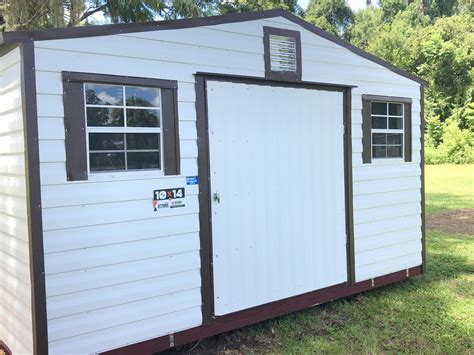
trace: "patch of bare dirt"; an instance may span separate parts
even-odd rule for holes
[[[474,235],[474,209],[458,209],[454,210],[450,210],[426,215],[426,227],[432,230],[436,230],[448,233],[456,233],[470,235]]]

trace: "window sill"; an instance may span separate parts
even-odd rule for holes
[[[165,176],[163,170],[144,170],[140,171],[126,171],[106,172],[88,173],[88,181],[95,182],[115,180],[132,180],[137,179],[135,180],[155,178],[160,178]]]
[[[372,158],[372,164],[381,165],[392,165],[395,163],[405,163],[404,158]]]

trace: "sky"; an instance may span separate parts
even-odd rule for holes
[[[348,3],[352,10],[357,10],[365,7],[366,3],[366,0],[348,0]],[[309,1],[309,0],[298,0],[299,5],[305,10]]]

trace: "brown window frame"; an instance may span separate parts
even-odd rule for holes
[[[65,136],[67,181],[79,181],[88,180],[88,159],[84,94],[84,83],[110,84],[151,87],[161,89],[162,111],[162,125],[163,155],[162,170],[165,175],[180,175],[179,133],[177,95],[177,81],[136,77],[62,71]]]
[[[263,39],[264,43],[264,55],[265,73],[265,77],[269,79],[289,81],[302,81],[302,66],[301,35],[299,31],[290,30],[279,28],[263,26],[263,31],[264,35]],[[271,71],[270,44],[270,35],[275,35],[282,36],[291,37],[295,38],[296,46],[296,72]]]
[[[363,115],[362,128],[363,133],[362,140],[362,160],[364,164],[372,163],[372,128],[371,105],[372,101],[397,103],[399,104],[403,104],[404,108],[403,129],[403,157],[399,158],[404,160],[406,162],[412,162],[412,98],[376,95],[362,95],[362,117]]]

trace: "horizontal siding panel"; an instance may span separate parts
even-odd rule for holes
[[[133,242],[110,245],[100,247],[88,248],[45,255],[45,272],[49,275],[59,273],[92,268],[158,257],[199,250],[199,233],[192,233],[190,234],[172,235],[160,238],[141,240]]]
[[[421,253],[422,248],[421,245],[421,239],[411,241],[396,245],[392,245],[386,246],[380,248],[357,253],[355,257],[355,265],[357,269],[357,267],[371,264],[385,261],[389,264],[391,259],[394,259],[419,252]]]
[[[28,310],[21,312],[17,310],[12,310],[8,303],[7,305],[2,305],[1,311],[2,316],[0,319],[0,333],[2,336],[2,340],[8,345],[10,349],[15,349],[15,354],[33,354],[33,344],[31,324],[32,324],[31,317],[27,317]]]
[[[4,71],[5,69],[10,67],[13,65],[18,64],[18,66],[21,59],[20,52],[20,51],[18,47],[17,47],[6,54],[0,58],[0,71]]]
[[[22,263],[28,265],[29,261],[29,248],[28,243],[21,239],[7,234],[1,231],[0,232],[0,250],[2,250],[9,255],[17,259]]]
[[[26,242],[28,241],[28,225],[26,220],[26,216],[21,216],[21,218],[17,217],[9,216],[5,215],[0,212],[0,231],[11,236],[13,236]]]
[[[180,121],[179,124],[179,135],[180,139],[185,140],[196,140],[197,138],[197,132],[196,123],[192,121]]]
[[[182,123],[182,121],[191,122],[195,125],[196,125],[196,113],[195,102],[188,102],[178,101],[178,114],[180,123]],[[178,97],[180,94],[179,89],[178,91]],[[186,137],[181,137],[184,138]]]
[[[132,38],[116,35],[110,36],[108,41],[104,41],[104,37],[93,37],[77,38],[66,41],[43,41],[37,44],[35,48],[49,49],[74,52],[87,53],[92,53],[116,57],[131,57],[158,61],[191,64],[201,66],[203,62],[210,67],[220,67],[250,70],[263,65],[260,53],[239,52],[237,56],[233,51],[220,48],[215,48],[195,46],[190,47],[189,45],[170,42],[163,42],[146,40],[136,37]]]
[[[7,134],[14,131],[19,131],[23,129],[23,119],[22,112],[21,108],[19,108],[6,114],[1,116],[0,123],[0,135]]]
[[[16,110],[21,107],[21,87],[17,87],[9,91],[5,92],[1,95],[2,99],[2,104],[0,107],[0,114],[7,113],[11,111]]]
[[[421,214],[421,199],[420,201],[396,205],[376,207],[377,208],[369,208],[361,210],[354,210],[354,224],[368,223],[368,222],[384,220],[401,217],[414,215]]]
[[[64,162],[60,163],[40,163],[40,178],[42,186],[46,185],[55,184],[63,184],[67,182],[66,167]]]
[[[11,134],[7,135],[0,136],[0,154],[7,154],[24,153],[24,137],[22,131],[18,131]],[[19,159],[23,159],[23,154],[21,154]],[[2,159],[3,161],[3,156]]]
[[[30,275],[30,270],[28,264],[24,263],[17,258],[8,254],[2,250],[0,250],[0,255],[2,262],[2,272],[6,272],[20,282],[25,283],[23,284],[29,285]]]
[[[193,233],[199,231],[199,218],[198,214],[190,214],[184,215],[172,216],[154,219],[116,223],[114,224],[84,227],[71,229],[48,231],[44,232],[44,248],[47,253],[54,253],[63,251],[102,246],[111,244],[122,243],[167,236],[177,234]]]
[[[421,240],[421,228],[415,227],[416,228],[407,229],[400,231],[378,235],[373,236],[369,237],[356,239],[355,244],[355,252],[356,254],[371,250],[377,250],[382,247],[386,247],[408,242],[416,240]]]
[[[27,308],[31,307],[31,288],[30,277],[26,280],[20,280],[13,275],[9,273],[1,271],[0,274],[0,280],[4,290],[5,298],[14,297],[20,302]]]
[[[353,200],[354,210],[357,210],[394,205],[404,204],[412,202],[417,202],[421,201],[421,193],[420,189],[416,189],[412,190],[401,191],[391,192],[385,192],[379,193],[354,196]]]
[[[198,168],[197,159],[195,158],[182,158],[181,161],[181,175],[192,176],[197,176],[198,174]]]
[[[38,116],[53,117],[64,117],[63,103],[63,99],[62,95],[55,95],[37,94],[37,108]]]
[[[380,234],[394,232],[401,230],[418,227],[421,227],[421,215],[410,215],[412,216],[407,216],[395,218],[387,220],[377,221],[354,225],[354,234],[356,239],[359,238]]]
[[[19,218],[26,219],[27,213],[26,203],[26,199],[19,197],[12,196],[0,195],[0,215],[5,214]]]
[[[201,295],[198,288],[143,300],[80,314],[52,320],[48,321],[48,337],[50,341],[55,341],[102,330],[167,314],[194,307],[201,306]]]
[[[196,140],[180,140],[180,154],[181,158],[196,158],[197,160],[198,154]]]
[[[103,55],[52,50],[40,48],[35,48],[37,70],[46,71],[53,71],[60,72],[61,70],[70,71],[84,71],[84,63],[94,63],[86,71],[104,74],[136,76],[138,77],[168,79],[183,82],[194,83],[194,78],[193,74],[197,71],[218,71],[222,73],[255,76],[264,76],[263,61],[260,69],[244,70],[233,68],[226,68],[225,63],[218,67],[215,67],[204,64],[198,65],[167,62],[160,62],[156,60],[145,59],[129,57],[114,57],[114,61],[105,60]],[[61,58],[61,67],[58,69],[58,58]],[[161,63],[164,65],[157,65],[157,63]]]
[[[154,338],[171,333],[195,327],[202,323],[201,307],[199,306],[136,322],[83,335],[49,343],[49,349],[52,354],[66,354],[73,349],[80,349],[85,353],[94,353],[121,347],[130,344]]]
[[[3,312],[1,313],[0,322],[13,328],[18,327],[18,334],[22,334],[26,335],[30,331],[32,319],[32,313],[30,308],[27,303],[21,302],[19,298],[15,295],[6,291],[4,292],[0,286],[0,292],[3,292],[2,299],[1,297],[0,302],[3,308]]]
[[[393,178],[421,176],[421,168],[419,164],[413,163],[401,163],[392,165],[388,169],[387,166],[389,165],[381,164],[366,164],[362,166],[357,166],[353,168],[353,178],[354,182],[359,181],[371,180],[386,179],[393,179]]]
[[[192,270],[200,268],[200,260],[198,251],[174,255],[142,260],[120,264],[101,267],[90,270],[84,270],[52,275],[46,275],[46,282],[47,296],[50,297],[82,291],[140,280]]]
[[[370,194],[375,194],[379,193],[401,191],[408,190],[417,189],[421,188],[421,180],[420,176],[413,176],[404,178],[406,177],[399,178],[378,180],[372,181],[368,180],[362,181],[355,181],[353,185],[353,190],[354,196]]]
[[[11,67],[7,68],[1,73],[0,78],[0,95],[3,92],[10,90],[17,87],[20,87],[21,83],[21,67],[19,63],[17,65],[9,66]]]
[[[39,142],[40,158],[40,162],[66,162],[66,158],[65,145],[64,141],[60,140],[40,140]]]
[[[363,266],[356,267],[356,280],[357,282],[381,276],[389,274],[395,272],[418,266],[422,264],[422,259],[421,252],[416,252],[416,253],[408,255],[403,256],[395,259],[391,259],[390,262],[384,261]]]
[[[43,186],[41,190],[43,208],[72,206],[118,202],[134,201],[153,198],[153,191],[159,189],[166,189],[184,186],[186,196],[198,195],[198,185],[186,185],[185,177],[178,177],[170,176],[157,179],[115,180],[96,182],[89,182],[69,183],[57,185]],[[68,196],[67,200],[63,196]]]
[[[18,156],[1,156],[2,164],[0,164],[0,175],[8,174],[19,175],[23,175],[24,177],[25,171],[25,167],[24,160],[22,157]]]
[[[64,122],[62,117],[38,117],[38,132],[40,141],[43,140],[65,140],[65,133]]]
[[[180,208],[172,209],[171,208],[159,210],[155,212],[152,205],[152,195],[149,199],[136,201],[117,202],[106,204],[99,204],[43,209],[43,227],[45,231],[50,230],[79,227],[83,226],[105,224],[137,220],[154,219],[172,215],[198,213],[198,200],[197,196],[192,196],[186,197],[185,206]]]
[[[13,195],[19,197],[26,198],[26,184],[25,177],[21,176],[7,175],[0,175],[0,195],[5,194]]]
[[[49,298],[47,300],[47,311],[48,319],[53,319],[67,316],[75,314],[88,312],[105,308],[129,303],[173,293],[198,288],[201,286],[200,270],[193,270],[180,273],[168,275],[147,279],[106,287]]]

